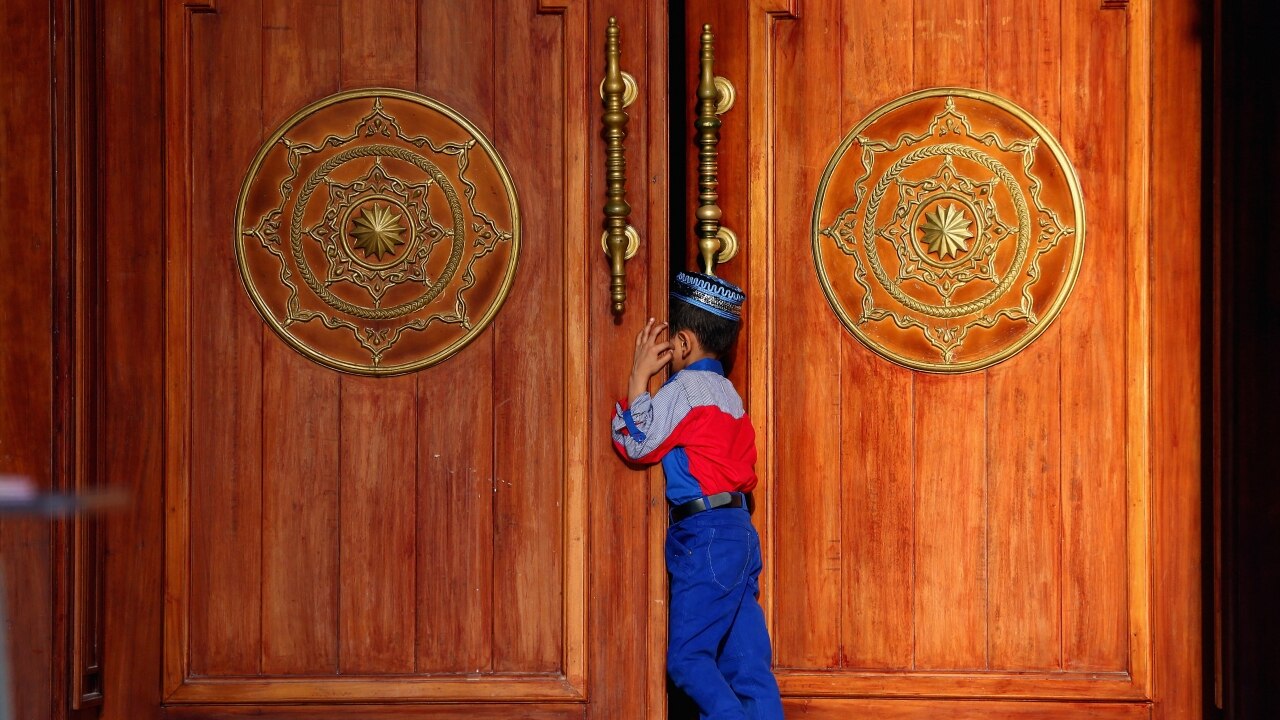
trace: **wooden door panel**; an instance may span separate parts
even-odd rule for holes
[[[1061,527],[1083,519],[1122,533],[1126,507],[1104,488],[1123,481],[1123,471],[1104,473],[1124,458],[1123,345],[1093,341],[1093,363],[1063,353],[1056,327],[1018,357],[992,370],[957,376],[913,375],[899,369],[853,374],[881,361],[837,327],[806,266],[777,259],[775,274],[795,298],[770,297],[775,334],[776,513],[788,536],[777,535],[775,620],[780,628],[805,627],[779,642],[779,667],[868,670],[858,639],[870,637],[885,669],[980,671],[1128,670],[1128,646],[1116,650],[1109,633],[1082,636],[1080,626],[1127,627],[1106,618],[1123,618],[1127,577],[1104,568],[1125,565],[1123,542],[1095,544],[1087,535],[1064,539]],[[1092,50],[1098,29],[1124,28],[1124,14],[1088,9],[1088,17],[1061,19],[1047,7],[1014,15],[982,2],[920,3],[896,63],[884,61],[885,47],[843,41],[827,28],[894,27],[893,5],[830,2],[806,4],[801,19],[780,24],[778,45],[796,50],[775,55],[777,76],[793,78],[835,53],[845,57],[839,117],[815,119],[828,99],[801,82],[777,89],[778,141],[800,150],[800,160],[779,162],[776,232],[800,245],[818,174],[836,141],[808,139],[828,121],[836,138],[886,100],[922,86],[957,85],[991,89],[1018,100],[1029,96],[1053,124],[1062,67],[1076,61],[1070,51],[1042,63],[1002,63],[987,56],[1010,33],[1052,44],[1059,33]],[[1059,475],[1067,433],[1094,448],[1078,458],[1095,466],[1076,468],[1066,488],[1077,489],[1065,507],[1060,500]],[[1088,258],[1094,270],[1111,275],[1080,280],[1107,292],[1123,292],[1125,265],[1102,252]],[[1115,298],[1099,311],[1107,316],[1076,321],[1109,338],[1124,338],[1124,298]],[[1100,174],[1123,178],[1123,144],[1092,138],[1114,153],[1109,157],[1095,155]],[[1058,384],[1062,372],[1111,384],[1068,396]],[[1125,222],[1124,207],[1094,205],[1087,209],[1091,221],[1104,213],[1103,234]],[[817,382],[791,352],[838,359]],[[1099,94],[1124,101],[1124,77],[1099,74]],[[1076,418],[1122,431],[1101,448]],[[802,396],[839,386],[840,408],[834,411]],[[1087,650],[1108,660],[1085,664],[1076,659],[1085,650],[1061,641],[1062,635],[1096,643]],[[843,525],[838,540],[817,544],[812,538],[835,524]],[[845,586],[859,602],[829,600]],[[900,637],[898,654],[875,647]],[[1072,562],[1093,562],[1088,572],[1073,569]],[[1109,200],[1122,193],[1101,191]],[[867,554],[872,566],[857,564]]]
[[[724,116],[722,173],[747,168],[749,192],[721,195],[726,212],[747,216],[743,256],[723,267],[723,274],[749,288],[747,401],[761,432],[762,546],[770,573],[766,589],[779,683],[800,716],[833,717],[860,709],[882,718],[960,711],[957,702],[842,702],[834,698],[895,697],[1119,700],[1117,705],[1038,705],[1026,711],[1047,716],[1147,716],[1153,696],[1153,628],[1160,601],[1182,606],[1195,589],[1155,579],[1156,545],[1149,504],[1160,477],[1153,470],[1151,376],[1160,363],[1146,339],[1165,309],[1154,309],[1147,237],[1153,186],[1146,150],[1152,114],[1152,6],[1147,3],[1068,3],[1001,0],[816,0],[802,4],[759,0],[745,10],[692,1],[686,14],[689,31],[707,22],[726,28],[717,38],[749,37],[747,45],[716,44],[726,67],[748,67],[738,83],[739,105]],[[912,372],[873,353],[842,327],[819,287],[810,257],[810,216],[822,171],[844,134],[878,107],[911,91],[934,86],[971,87],[1001,95],[1031,112],[1063,146],[1083,185],[1087,226],[1084,262],[1067,307],[1040,337],[1012,358],[986,370],[951,376]],[[1195,659],[1165,658],[1170,674],[1190,678]],[[963,705],[974,716],[1003,714],[997,703]]]
[[[488,21],[478,42],[470,13],[459,4],[292,3],[287,0],[238,0],[213,4],[166,3],[169,192],[168,279],[168,473],[166,690],[170,703],[404,699],[580,699],[584,693],[585,465],[564,460],[584,452],[586,387],[577,381],[586,355],[585,323],[558,310],[584,306],[586,246],[566,239],[586,235],[565,194],[584,198],[586,119],[581,90],[566,96],[567,72],[585,65],[585,14],[580,5],[542,10],[531,2],[478,16]],[[411,375],[384,379],[343,375],[320,367],[283,345],[257,315],[241,285],[228,226],[242,174],[263,138],[302,105],[339,90],[371,85],[410,88],[470,108],[509,166],[522,204],[521,266],[504,309],[481,338],[447,362]],[[454,68],[485,66],[488,83],[456,84]],[[438,33],[442,26],[471,26],[471,33]],[[539,107],[537,114],[510,112],[512,107]]]
[[[108,0],[104,7],[102,129],[107,177],[103,195],[105,311],[105,478],[135,491],[136,506],[109,527],[105,694],[104,718],[626,717],[661,713],[664,706],[661,475],[630,470],[618,461],[603,431],[632,347],[632,332],[609,313],[609,270],[598,250],[603,151],[597,137],[603,29],[614,13],[624,29],[623,67],[639,79],[641,99],[628,110],[633,224],[645,239],[628,270],[628,317],[649,317],[666,305],[663,233],[666,223],[666,13],[662,3],[552,1],[176,0],[145,4]],[[495,323],[449,361],[405,377],[375,380],[333,373],[286,346],[256,315],[237,276],[232,230],[236,190],[256,147],[300,107],[341,90],[371,83],[415,90],[458,109],[492,140],[514,177],[522,218],[524,252],[509,299]]]

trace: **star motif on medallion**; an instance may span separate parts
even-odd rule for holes
[[[355,229],[350,233],[356,240],[355,246],[364,251],[365,257],[375,256],[381,261],[384,255],[393,254],[397,245],[404,244],[403,233],[406,229],[401,223],[400,215],[393,213],[390,207],[374,202],[371,208],[367,207],[361,210],[361,216],[354,220]]]
[[[920,228],[924,234],[924,241],[929,251],[942,259],[957,256],[959,252],[968,251],[968,240],[974,236],[970,228],[972,223],[955,204],[951,203],[945,206],[939,206],[935,211],[926,214],[925,221]]]

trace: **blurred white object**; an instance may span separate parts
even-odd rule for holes
[[[38,495],[36,486],[30,478],[22,476],[0,474],[0,501],[7,500],[32,500]]]

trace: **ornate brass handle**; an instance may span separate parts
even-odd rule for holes
[[[718,147],[721,122],[719,115],[731,109],[736,95],[732,84],[726,79],[714,75],[714,36],[708,23],[701,34],[700,77],[697,92],[697,113],[695,143],[699,151],[699,206],[694,229],[706,274],[714,275],[715,264],[728,262],[738,251],[737,235],[721,224],[722,211],[718,204]]]
[[[627,90],[625,75],[620,68],[620,32],[616,19],[611,17],[607,28],[605,45],[606,69],[601,91],[604,108],[602,119],[606,144],[606,175],[607,201],[604,207],[605,231],[601,241],[610,260],[612,312],[616,315],[623,314],[626,298],[625,261],[633,256],[638,249],[639,235],[627,222],[631,209],[626,200],[626,167],[624,142],[628,115],[623,109],[628,103],[623,100]]]

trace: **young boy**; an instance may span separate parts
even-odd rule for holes
[[[771,650],[763,613],[757,601],[761,566],[758,536],[750,521],[751,493],[756,483],[754,433],[741,399],[726,375],[721,361],[731,351],[739,331],[744,294],[738,287],[712,276],[680,272],[671,288],[669,339],[659,339],[666,325],[650,319],[638,336],[626,401],[618,404],[612,424],[614,445],[629,461],[663,464],[670,517],[665,553],[671,592],[667,669],[674,683],[696,702],[705,720],[782,719],[779,691],[771,669]],[[649,379],[669,363],[673,373],[658,392],[651,396],[647,391]]]

